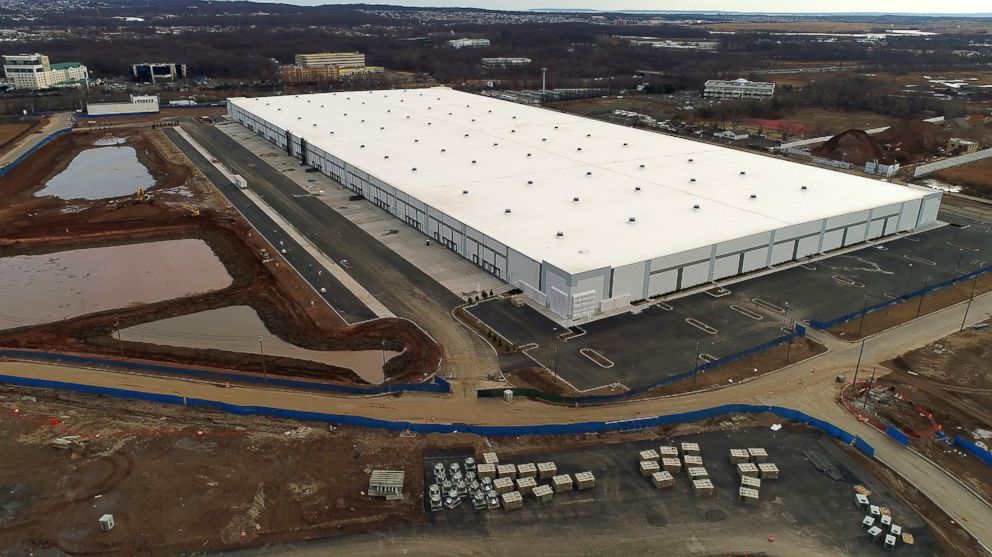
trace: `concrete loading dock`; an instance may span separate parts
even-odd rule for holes
[[[556,466],[554,462],[542,462],[537,464],[538,476],[541,479],[548,479],[556,475],[557,470]]]
[[[554,492],[549,485],[542,484],[535,487],[533,493],[537,501],[543,503],[552,502]]]
[[[667,471],[654,472],[651,477],[654,487],[658,489],[669,488],[674,487],[674,477]]]
[[[560,493],[570,491],[573,489],[573,480],[571,476],[567,474],[560,474],[562,475],[557,475],[552,478],[551,485],[556,493]]]
[[[579,490],[586,490],[595,487],[595,477],[591,471],[583,471],[575,474],[575,484]]]
[[[777,159],[441,88],[228,99],[230,117],[473,263],[523,291],[527,297],[569,323],[586,321],[630,306],[630,302],[672,292],[916,228],[934,221],[941,193],[887,183]]]
[[[779,471],[777,465],[773,463],[762,462],[756,465],[759,472],[759,476],[763,479],[767,480],[770,479],[777,479],[779,475]]]
[[[658,462],[653,460],[642,460],[639,464],[639,471],[642,477],[648,477],[659,471],[660,467]]]

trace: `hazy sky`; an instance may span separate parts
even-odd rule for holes
[[[981,0],[943,0],[939,2],[916,0],[834,0],[830,2],[802,0],[392,0],[381,0],[373,3],[413,6],[453,6],[498,9],[570,8],[593,9],[636,9],[702,11],[711,10],[753,12],[858,12],[905,13],[909,12],[924,13],[968,13],[992,11],[992,7]],[[255,0],[304,5],[340,4],[357,3],[361,0]]]

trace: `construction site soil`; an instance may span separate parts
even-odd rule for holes
[[[880,416],[911,433],[918,427],[925,431],[934,422],[950,440],[957,436],[992,445],[992,410],[992,377],[989,373],[989,363],[992,359],[992,330],[986,321],[984,328],[968,328],[882,364],[893,371],[881,378],[871,395],[875,410]],[[911,446],[949,470],[987,500],[992,500],[992,486],[989,482],[989,467],[978,459],[932,435],[911,436]]]
[[[471,453],[494,450],[504,458],[608,445],[757,427],[763,430],[780,419],[770,415],[734,416],[652,430],[596,435],[501,437],[486,438],[465,434],[415,436],[378,430],[337,427],[265,417],[246,417],[201,410],[48,391],[0,387],[0,486],[0,555],[46,554],[171,555],[261,546],[321,538],[334,538],[362,532],[402,536],[404,527],[428,524],[423,497],[424,455],[453,450]],[[882,466],[847,446],[836,446],[920,514],[935,537],[938,555],[977,554],[973,544],[928,501],[888,473]],[[404,470],[404,500],[389,501],[364,495],[372,469]],[[116,525],[111,532],[100,532],[97,519],[105,513],[113,514]],[[786,424],[780,435],[810,431],[801,425]],[[795,527],[783,522],[768,526],[784,536]],[[68,437],[65,450],[53,447],[53,440]],[[776,544],[774,554],[791,554],[787,545]],[[802,526],[795,535],[804,536],[811,526]]]
[[[841,160],[859,165],[874,161],[884,164],[899,163],[903,164],[916,162],[928,156],[937,155],[940,148],[944,147],[950,136],[937,124],[920,121],[899,121],[891,125],[888,130],[873,136],[860,129],[850,129],[834,136],[825,143],[812,150],[815,154],[835,160]]]
[[[935,177],[944,182],[951,184],[964,186],[963,193],[984,198],[992,198],[992,159],[985,159],[980,161],[942,170],[934,174]]]
[[[45,119],[37,119],[13,118],[7,117],[0,120],[0,153],[4,153],[15,145],[26,136],[41,128],[45,124]]]
[[[62,135],[0,180],[0,256],[43,254],[80,248],[143,243],[166,239],[199,238],[208,244],[233,278],[233,284],[220,291],[81,316],[51,324],[0,331],[0,346],[135,358],[206,367],[259,372],[259,360],[240,353],[161,346],[143,343],[119,343],[112,337],[115,329],[231,305],[248,305],[256,310],[268,329],[294,345],[314,350],[390,350],[403,353],[389,361],[384,370],[387,382],[424,381],[438,366],[441,348],[411,322],[395,319],[381,319],[348,326],[324,303],[313,303],[319,296],[239,216],[158,130],[114,129],[114,136],[125,139],[157,181],[148,199],[138,196],[108,200],[85,201],[33,196],[50,177],[65,169],[74,156],[104,136],[104,132],[78,132]],[[266,373],[302,377],[352,384],[366,383],[349,369],[289,358],[265,357]],[[266,262],[260,255],[263,249],[276,257]]]

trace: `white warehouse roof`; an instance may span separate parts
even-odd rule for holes
[[[617,267],[815,220],[923,198],[922,190],[750,153],[443,88],[328,93],[309,95],[228,99],[232,103],[281,128],[535,260],[544,260],[572,274],[609,266]]]

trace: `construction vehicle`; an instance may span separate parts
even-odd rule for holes
[[[200,216],[200,209],[188,203],[184,203],[180,206],[187,211],[188,216],[192,217],[196,217]]]

